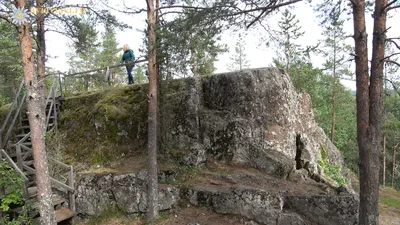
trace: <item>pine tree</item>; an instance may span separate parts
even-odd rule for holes
[[[145,73],[146,67],[145,69],[143,65],[138,65],[133,71],[134,79],[135,83],[139,84],[146,83],[147,79]]]
[[[117,64],[120,60],[120,52],[122,49],[118,47],[118,43],[116,39],[116,34],[115,29],[113,24],[109,22],[105,22],[105,31],[102,33],[100,46],[96,56],[96,68],[104,68],[111,65]],[[123,77],[118,75],[123,73],[122,66],[117,68],[112,68],[110,72],[116,78]],[[121,84],[125,79],[125,75],[123,79],[115,79],[116,83]]]
[[[7,22],[0,20],[0,103],[7,103],[11,102],[18,87],[20,78],[22,73],[21,64],[21,54],[20,50],[18,46],[18,40],[15,38],[18,34],[16,29],[12,25]]]
[[[301,47],[301,45],[294,43],[297,39],[304,35],[304,33],[301,29],[300,22],[295,15],[291,13],[289,9],[285,9],[280,20],[278,24],[279,29],[275,37],[272,37],[272,42],[274,42],[278,49],[277,53],[278,57],[273,60],[278,67],[282,63],[284,68],[290,75],[290,68],[295,62],[295,61],[299,59],[304,51]]]
[[[335,143],[335,130],[336,108],[336,96],[338,82],[341,77],[351,75],[350,67],[349,54],[352,50],[351,46],[345,43],[347,34],[344,31],[344,20],[340,18],[343,12],[339,11],[333,11],[329,16],[325,24],[323,34],[326,37],[323,41],[323,47],[321,53],[326,59],[326,60],[323,66],[327,73],[331,75],[332,79],[331,84],[331,131],[330,129],[331,139],[332,143]]]
[[[72,26],[74,35],[74,42],[70,46],[73,52],[67,53],[68,61],[70,67],[69,71],[70,73],[83,71],[97,68],[97,59],[99,43],[98,42],[98,32],[92,22],[84,18],[75,17],[72,21]],[[95,76],[84,76],[83,79],[75,80],[73,86],[80,87],[84,87],[88,91],[91,87],[93,88],[100,84],[91,78]],[[98,77],[104,80],[103,76],[98,75]]]
[[[238,37],[235,48],[235,52],[231,55],[230,60],[233,61],[229,64],[228,65],[228,69],[232,71],[239,70],[241,70],[249,67],[250,62],[247,59],[247,57],[245,51],[245,47],[246,43],[241,34],[239,34]]]

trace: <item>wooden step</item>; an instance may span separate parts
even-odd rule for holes
[[[33,187],[28,187],[28,194],[29,198],[33,198],[37,196],[37,187],[35,186],[31,186]]]
[[[76,214],[76,213],[67,208],[61,208],[57,210],[56,209],[55,215],[56,213],[56,222],[58,223],[71,218],[75,216]]]
[[[21,139],[27,135],[28,134],[19,134],[14,137]],[[30,138],[29,136],[28,138]]]
[[[52,195],[52,203],[54,207],[62,204],[63,203],[67,202],[68,201],[64,198],[58,195]],[[36,198],[35,201],[33,205],[34,210],[35,209],[39,209],[39,203]],[[38,194],[36,193],[35,193],[36,195]]]
[[[34,164],[34,160],[27,160],[29,161],[25,161],[22,163],[28,166],[30,166]]]
[[[26,125],[18,127],[18,129],[23,130],[30,129],[30,126],[29,125]]]
[[[67,208],[61,208],[55,211],[56,220],[56,223],[59,223],[68,219],[73,218],[76,214],[76,213]],[[40,217],[36,218],[34,220],[38,225],[40,222]]]

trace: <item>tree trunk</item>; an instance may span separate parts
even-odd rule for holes
[[[157,84],[158,85],[157,90],[157,97],[158,95],[157,104],[157,146],[159,146],[158,151],[159,153],[163,154],[164,152],[162,146],[163,137],[162,136],[163,124],[163,120],[162,115],[160,112],[160,108],[162,108],[162,103],[163,105],[162,98],[162,86],[163,75],[161,70],[160,63],[156,63]],[[158,9],[155,13],[155,30],[159,29],[160,27],[159,13]],[[157,51],[161,46],[161,44],[159,36],[156,36],[156,49],[155,53],[157,57],[158,53],[158,51]],[[159,8],[159,6],[160,0],[156,0],[155,9]]]
[[[33,58],[31,37],[29,31],[29,26],[27,22],[24,22],[19,28],[19,38],[21,50],[22,63],[25,80],[25,85],[27,92],[27,101],[28,117],[30,125],[32,146],[34,161],[34,165],[36,170],[37,186],[38,190],[39,210],[41,217],[41,224],[50,225],[56,224],[54,210],[51,199],[51,182],[50,184],[44,138],[45,128],[45,116],[44,109],[41,108],[44,97],[40,95],[41,91],[44,87],[44,81],[38,83],[38,79],[34,76],[35,72]],[[25,0],[16,0],[17,7],[25,8]]]
[[[395,175],[396,161],[396,151],[397,145],[394,145],[393,148],[393,153],[392,168],[392,174],[391,187],[394,187],[394,179]]]
[[[288,75],[290,75],[290,70],[289,72],[290,68],[291,61],[290,48],[290,37],[288,34],[286,37],[286,42],[285,46],[286,45],[285,49],[286,63],[286,68],[285,68]]]
[[[386,134],[384,134],[383,141],[383,167],[382,165],[383,171],[383,186],[387,185],[386,184]]]
[[[365,0],[355,0],[353,3],[353,13],[355,48],[356,76],[357,98],[357,135],[359,150],[360,162],[359,166],[360,170],[360,197],[359,220],[359,225],[378,225],[379,219],[378,205],[379,195],[379,180],[381,136],[382,96],[383,64],[386,22],[386,12],[384,8],[387,2],[386,0],[376,0],[374,16],[373,46],[371,66],[371,78],[369,87],[367,36],[365,22]]]
[[[149,178],[148,183],[148,201],[147,218],[148,222],[152,222],[157,217],[158,213],[158,192],[157,169],[157,85],[156,62],[156,35],[154,25],[155,27],[155,15],[154,4],[153,0],[147,0],[147,4],[148,8],[147,12],[148,30],[148,60],[149,82],[149,91],[148,98],[149,96],[148,121],[148,143],[149,165],[149,170],[148,174]]]
[[[336,37],[334,37],[334,43],[333,62],[333,73],[332,98],[332,112],[331,135],[331,140],[332,144],[334,144],[335,134],[335,121],[336,113],[335,115],[336,107]]]
[[[190,51],[191,56],[190,54],[191,68],[191,70],[193,74],[193,76],[197,76],[197,68],[196,55],[196,51],[193,46],[192,48],[191,46]]]

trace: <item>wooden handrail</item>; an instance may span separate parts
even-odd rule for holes
[[[23,83],[24,85],[24,80],[22,80],[17,92],[16,97],[15,97],[13,102],[9,110],[5,120],[3,123],[3,124],[0,130],[3,131],[5,128],[8,122],[8,120],[11,115],[11,113],[13,109],[15,106],[16,103],[17,105],[17,100],[19,96],[22,89]]]
[[[8,162],[14,169],[24,181],[29,181],[29,180],[23,173],[20,169],[15,163],[8,155],[5,151],[4,149],[0,149],[0,156],[4,156],[5,158]]]
[[[8,122],[15,107],[18,103],[18,99],[19,99],[22,88],[24,84],[24,80],[23,78],[19,87],[12,104],[7,114],[6,118],[3,123],[0,129],[0,148],[3,148],[6,144],[7,143],[10,130],[12,130],[14,123],[12,123],[7,131],[7,133],[6,137],[3,138],[2,136],[7,126]],[[18,116],[21,106],[22,108],[22,103],[25,98],[26,94],[25,92],[24,95],[22,98],[21,102],[18,107],[18,111],[14,117]],[[13,121],[15,121],[14,118]]]
[[[57,186],[63,188],[68,191],[70,192],[74,192],[75,190],[75,188],[65,184],[51,177],[50,176],[50,180]],[[29,172],[33,174],[35,174],[36,170],[26,165],[23,165],[23,168]]]
[[[72,168],[72,166],[65,164],[57,160],[50,158],[48,159],[54,162],[54,163],[66,169],[71,170]]]
[[[13,119],[7,131],[5,138],[3,140],[3,146],[0,146],[1,147],[3,148],[7,142],[9,137],[10,137],[12,130],[15,124],[16,120],[18,117],[23,104],[26,96],[26,92],[25,92],[22,97],[21,101],[18,106],[17,111],[15,114]]]

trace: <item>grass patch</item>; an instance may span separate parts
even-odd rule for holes
[[[395,208],[400,210],[400,200],[392,197],[385,196],[381,196],[380,199],[380,201],[381,203],[386,205],[392,208]]]
[[[177,180],[177,181],[180,185],[187,186],[188,186],[194,182],[192,181],[194,181],[202,176],[204,170],[204,166],[183,166],[179,168]]]
[[[130,215],[126,215],[123,211],[115,207],[108,207],[100,213],[98,215],[90,217],[88,221],[84,223],[86,224],[84,225],[99,225],[112,223],[112,220],[118,219],[119,224],[124,224],[129,225],[133,223],[133,221],[137,221],[141,219],[141,214],[137,215],[135,214],[131,216]]]

